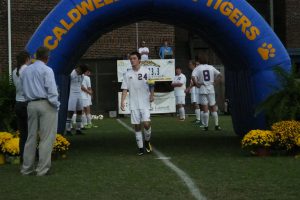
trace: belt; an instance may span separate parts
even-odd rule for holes
[[[38,99],[29,100],[28,102],[38,101],[47,100],[46,98],[36,98]]]

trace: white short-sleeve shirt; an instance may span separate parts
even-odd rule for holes
[[[147,82],[149,78],[149,70],[146,68],[142,67],[137,71],[133,71],[135,70],[131,69],[124,74],[124,78],[122,84],[121,89],[124,89],[129,90],[129,98],[130,110],[145,109],[150,109],[150,99],[149,94],[150,96],[149,86]]]
[[[142,56],[141,54],[141,59],[142,61],[147,60],[148,60],[149,48],[147,47],[143,47],[139,48],[139,53],[142,54]],[[148,54],[143,54],[142,53],[146,53]]]
[[[71,72],[70,77],[70,96],[73,95],[81,95],[81,87],[83,79],[83,75],[78,75],[75,69]]]
[[[16,88],[16,101],[25,102],[25,98],[23,93],[23,89],[21,83],[20,77],[23,71],[27,66],[28,65],[25,65],[21,66],[21,67],[19,71],[19,76],[17,76],[17,68],[13,70],[13,81]]]
[[[199,89],[199,93],[202,94],[206,94],[215,93],[214,88],[214,83],[215,79],[220,73],[219,71],[212,66],[207,64],[203,64],[205,65],[198,65],[193,71],[192,76],[196,77],[197,80],[199,84],[203,84]]]
[[[90,88],[91,88],[91,83],[90,78],[91,77],[87,76],[84,75],[83,77],[82,86],[87,89]],[[82,99],[87,99],[89,98],[89,94],[85,92],[82,90],[81,91]]]
[[[176,75],[173,79],[172,83],[180,83],[183,85],[180,87],[174,87],[174,90],[175,96],[185,96],[186,82],[186,77],[185,75],[181,73],[180,75]]]

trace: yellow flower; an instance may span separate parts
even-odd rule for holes
[[[269,147],[274,143],[276,138],[275,137],[274,133],[272,131],[264,130],[252,130],[246,134],[242,140],[242,148],[248,148],[265,147]]]
[[[5,143],[2,147],[2,151],[5,153],[7,153],[11,155],[19,155],[20,151],[19,148],[19,144],[20,138],[13,138],[9,140],[5,142]]]
[[[0,150],[2,148],[5,143],[9,140],[13,138],[13,135],[11,133],[5,132],[0,132]]]
[[[56,136],[56,140],[54,144],[53,149],[54,152],[67,151],[69,149],[70,143],[69,141],[60,134],[57,134]]]
[[[286,149],[286,150],[290,150],[296,147],[297,143],[297,139],[300,135],[300,122],[292,120],[293,121],[283,121],[275,123],[272,126],[272,130],[275,134],[280,147]]]

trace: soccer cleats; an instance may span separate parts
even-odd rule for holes
[[[151,153],[152,151],[152,147],[150,143],[150,141],[145,141],[145,149],[147,153]]]
[[[138,155],[139,156],[145,155],[144,154],[144,148],[139,148]]]

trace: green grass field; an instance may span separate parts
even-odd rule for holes
[[[70,138],[71,146],[67,159],[53,161],[53,176],[39,177],[32,176],[26,177],[19,175],[19,165],[6,165],[0,166],[0,199],[6,200],[29,199],[53,200],[80,199],[110,199],[114,200],[123,199],[140,199],[163,200],[167,199],[178,200],[194,199],[183,181],[169,168],[153,154],[140,157],[136,155],[136,147],[134,134],[127,130],[114,119],[105,119],[94,123],[99,127],[86,131],[87,135],[83,136],[74,136]],[[152,142],[153,146],[167,156],[171,157],[170,161],[189,175],[203,194],[209,199],[227,200],[282,199],[287,200],[300,199],[300,160],[292,157],[253,157],[241,151],[239,138],[233,132],[230,118],[222,116],[219,121],[224,131],[218,132],[214,131],[202,132],[200,128],[189,122],[194,118],[189,118],[184,122],[179,122],[173,117],[152,117],[153,124],[152,129],[153,133]],[[129,124],[129,118],[122,118],[125,122]]]

